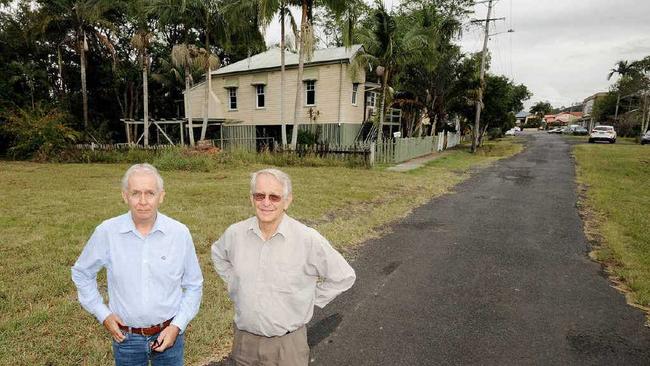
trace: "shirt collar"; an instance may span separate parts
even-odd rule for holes
[[[277,234],[279,234],[286,238],[288,231],[288,223],[289,219],[288,214],[284,213],[281,221],[276,231],[272,237],[273,237]],[[261,231],[259,227],[259,222],[256,216],[251,218],[248,228],[249,231],[253,231],[255,234],[261,238],[263,238]]]
[[[122,218],[119,230],[120,233],[137,232],[137,230],[130,211],[122,216]],[[156,215],[156,220],[150,232],[150,234],[154,232],[159,231],[164,234],[168,232],[168,228],[166,224],[165,216],[158,211]]]

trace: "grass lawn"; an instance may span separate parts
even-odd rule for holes
[[[622,281],[627,289],[629,301],[650,308],[650,196],[648,189],[650,182],[650,147],[637,144],[620,144],[613,145],[593,144],[575,146],[574,154],[576,158],[578,182],[587,190],[584,201],[588,213],[586,223],[587,233],[590,238],[600,242],[593,254],[595,258],[606,263],[610,274]]]
[[[121,164],[42,164],[19,162],[0,162],[0,184],[2,191],[0,208],[0,365],[113,365],[109,337],[100,324],[80,307],[70,275],[70,269],[95,227],[103,220],[123,213],[126,209],[120,197],[120,178],[128,166]],[[521,145],[511,140],[487,144],[478,154],[472,155],[463,150],[454,150],[420,169],[405,173],[337,167],[292,167],[283,169],[294,179],[294,202],[289,211],[292,216],[315,227],[348,257],[354,257],[354,248],[365,239],[382,235],[389,222],[404,216],[413,208],[436,196],[444,194],[469,176],[470,170],[521,151]],[[210,246],[230,224],[253,214],[248,198],[249,173],[264,166],[223,166],[209,173],[163,171],[167,195],[161,211],[186,224],[192,232],[205,280],[201,310],[187,330],[186,364],[200,365],[222,357],[228,352],[231,340],[232,307],[222,283],[212,268],[209,254]],[[99,280],[105,294],[105,271],[101,271]]]

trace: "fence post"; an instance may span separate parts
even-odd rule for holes
[[[369,161],[370,167],[373,167],[375,162],[375,152],[376,144],[375,142],[371,142],[370,145],[370,150]]]

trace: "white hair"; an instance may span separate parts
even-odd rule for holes
[[[149,174],[153,175],[156,179],[157,186],[159,191],[164,191],[164,183],[162,178],[157,169],[153,165],[146,163],[132,165],[128,170],[127,170],[123,177],[121,181],[122,189],[125,193],[128,189],[128,182],[131,176],[135,174]]]
[[[292,185],[290,177],[285,173],[277,169],[271,168],[267,168],[255,172],[251,174],[250,193],[253,194],[255,189],[257,177],[260,175],[265,174],[270,175],[277,179],[281,183],[283,187],[283,198],[287,198],[292,192]]]

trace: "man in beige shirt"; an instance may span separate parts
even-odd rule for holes
[[[292,201],[291,179],[286,174],[276,169],[266,169],[253,173],[251,181],[251,202],[255,210],[255,216],[230,226],[212,246],[212,257],[215,269],[228,286],[228,291],[235,307],[235,333],[231,356],[238,366],[256,365],[273,366],[306,366],[309,361],[309,350],[305,326],[312,317],[314,305],[324,307],[338,295],[351,287],[356,279],[354,271],[341,255],[315,230],[290,217],[285,213]]]

